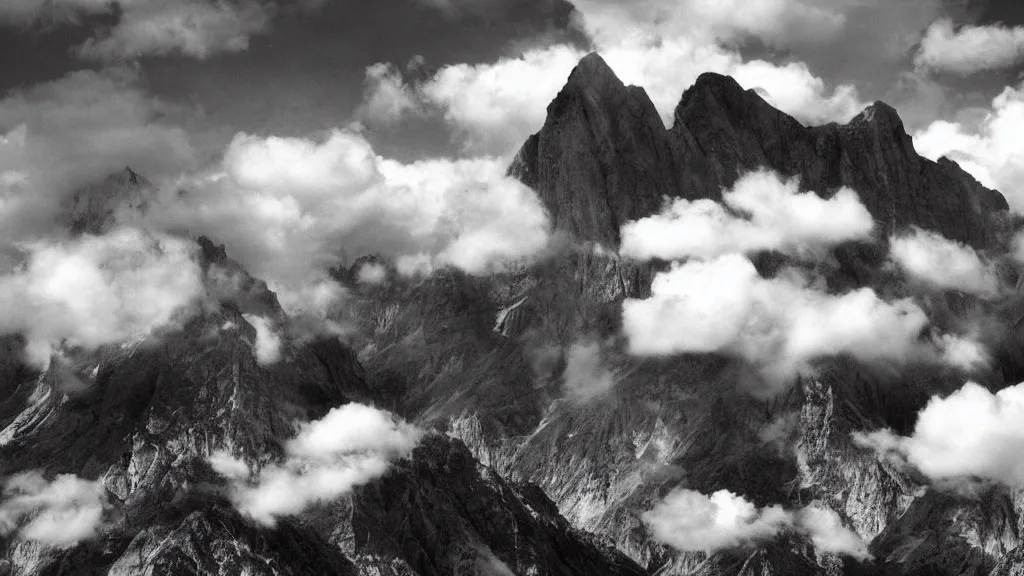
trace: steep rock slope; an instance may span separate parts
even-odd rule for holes
[[[354,354],[334,337],[316,340],[286,339],[282,362],[268,367],[258,365],[254,351],[255,331],[242,315],[250,313],[284,319],[275,296],[210,241],[201,238],[202,267],[211,286],[228,273],[238,291],[224,294],[217,307],[205,310],[181,329],[155,338],[71,354],[39,374],[27,369],[13,370],[13,394],[0,401],[0,458],[4,475],[38,469],[46,475],[69,474],[101,482],[110,505],[99,537],[62,550],[17,537],[0,537],[0,558],[14,574],[358,574],[395,575],[490,574],[506,564],[534,574],[643,574],[625,555],[570,526],[534,486],[510,484],[476,462],[463,446],[445,437],[427,437],[408,461],[400,462],[384,477],[349,495],[344,503],[325,503],[304,515],[284,519],[274,528],[265,528],[240,515],[229,502],[224,481],[207,464],[208,455],[222,448],[257,466],[278,460],[297,423],[320,418],[330,409],[352,401],[381,406],[387,397],[368,383]]]
[[[674,127],[667,131],[642,88],[624,86],[598,54],[590,54],[573,71],[566,86],[550,106],[544,127],[524,144],[509,171],[538,192],[553,215],[555,225],[581,239],[617,246],[619,227],[627,221],[656,212],[663,197],[716,199],[746,171],[767,167],[787,176],[799,176],[802,188],[828,196],[844,185],[856,190],[885,233],[913,224],[935,230],[950,238],[983,248],[994,241],[985,223],[991,212],[1008,208],[1000,193],[985,188],[950,160],[935,162],[920,157],[893,108],[877,102],[847,124],[806,127],[764,101],[754,90],[743,90],[733,78],[711,73],[702,74],[685,94],[676,110]]]

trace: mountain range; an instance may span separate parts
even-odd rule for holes
[[[921,341],[977,318],[1024,317],[1024,301],[1014,289],[990,299],[951,289],[921,291],[895,273],[888,257],[892,237],[914,229],[933,233],[983,254],[1006,254],[1016,225],[1002,194],[983,186],[951,160],[920,157],[894,108],[875,102],[847,124],[805,127],[729,77],[705,73],[683,94],[669,129],[642,88],[624,85],[597,54],[584,57],[548,109],[544,127],[525,142],[507,171],[538,194],[561,242],[540,259],[486,277],[443,268],[424,278],[406,278],[385,258],[369,255],[332,271],[331,278],[349,293],[343,318],[355,327],[344,335],[286,336],[276,364],[258,359],[259,317],[286,327],[293,323],[265,282],[250,275],[214,237],[194,240],[204,283],[230,276],[233,288],[181,328],[155,338],[75,351],[39,370],[19,360],[23,336],[9,335],[0,342],[0,474],[29,482],[35,473],[50,481],[70,475],[100,487],[104,521],[98,533],[58,547],[0,529],[0,575],[93,574],[614,575],[786,576],[811,575],[1024,575],[1024,491],[988,481],[954,488],[935,485],[924,473],[866,447],[857,434],[881,429],[909,437],[932,397],[952,394],[969,379],[993,392],[1024,378],[1021,322],[1007,322],[986,342],[992,361],[977,371],[925,360],[901,369],[875,365],[854,354],[831,354],[766,391],[751,383],[759,375],[741,358],[722,350],[655,355],[633,354],[623,336],[623,304],[652,297],[657,277],[679,267],[665,260],[619,258],[624,226],[659,214],[676,201],[720,203],[746,174],[766,169],[827,201],[852,188],[875,224],[869,237],[828,247],[826,256],[809,262],[792,252],[767,249],[751,252],[750,260],[764,278],[795,268],[819,278],[827,294],[870,289],[890,299],[921,297],[930,316]],[[260,522],[239,503],[256,476],[237,483],[222,460],[289,474],[323,465],[315,457],[289,468],[305,429],[295,422],[324,422],[354,404],[392,413],[421,432],[411,450],[395,447],[386,470],[273,522]],[[776,530],[729,545],[686,550],[661,533],[649,513],[681,489],[707,495],[728,491],[762,510],[786,510]],[[65,206],[63,222],[72,233],[97,234],[116,226],[124,211],[146,211],[149,181],[129,169],[78,192]],[[828,509],[863,550],[828,545],[801,517],[807,509]],[[1002,284],[1016,286],[1018,271],[1008,264],[997,269]],[[376,440],[343,461],[361,462],[379,448]],[[597,389],[571,387],[582,363],[585,383],[606,382]],[[378,282],[359,280],[367,265],[383,270]]]

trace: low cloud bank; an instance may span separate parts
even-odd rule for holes
[[[621,229],[622,244],[620,252],[623,256],[644,260],[655,258],[674,260],[689,258],[711,258],[732,253],[749,253],[772,250],[795,255],[812,254],[845,242],[869,239],[874,228],[873,218],[852,189],[844,188],[827,200],[812,192],[800,192],[797,179],[786,180],[770,171],[758,171],[743,176],[732,189],[723,193],[723,205],[708,199],[694,200],[676,199],[659,214],[625,224]]]
[[[670,493],[651,510],[643,514],[642,519],[652,532],[655,539],[680,551],[704,551],[710,553],[751,544],[770,539],[789,529],[808,535],[818,551],[841,555],[846,555],[862,560],[870,558],[866,545],[856,532],[844,526],[840,517],[831,509],[813,506],[791,511],[777,505],[759,509],[745,498],[725,490],[720,490],[709,496],[692,490],[678,489]]]
[[[919,414],[913,433],[909,436],[900,436],[890,430],[854,433],[853,438],[860,445],[877,451],[880,455],[909,463],[935,482],[953,482],[992,481],[1016,488],[1024,487],[1024,384],[1015,385],[994,393],[975,383],[969,382],[948,397],[933,397]]]
[[[239,511],[268,526],[273,526],[278,517],[299,514],[317,503],[335,499],[383,475],[393,460],[409,455],[423,434],[419,429],[384,411],[354,403],[331,410],[324,418],[301,426],[296,436],[285,445],[285,458],[283,462],[268,465],[255,472],[244,462],[223,451],[212,455],[210,461],[214,469],[229,480],[233,500]]]
[[[0,277],[0,333],[22,333],[28,339],[27,354],[33,364],[46,367],[52,355],[64,347],[93,348],[134,338],[143,338],[185,321],[205,294],[201,271],[196,261],[196,245],[189,240],[132,229],[119,229],[102,236],[83,236],[72,240],[37,242],[24,245],[25,258],[22,264]]]
[[[20,538],[36,541],[56,548],[69,548],[82,541],[96,537],[101,527],[105,508],[107,504],[106,491],[101,482],[84,480],[73,475],[59,475],[48,481],[38,470],[12,476],[5,481],[0,499],[0,536],[15,534]]]
[[[955,161],[965,170],[986,186],[1000,191],[1006,198],[1012,210],[1019,213],[1024,212],[1024,155],[1019,140],[1020,126],[1024,125],[1024,83],[1004,89],[994,100],[978,121],[961,120],[957,121],[937,120],[913,135],[915,147],[922,156],[935,160],[943,155]],[[977,114],[967,115],[977,118]]]
[[[451,266],[479,276],[503,270],[511,263],[530,259],[546,247],[549,235],[549,219],[536,193],[506,175],[498,159],[428,160],[405,164],[378,156],[364,137],[338,129],[322,139],[263,137],[238,134],[228,147],[220,166],[182,184],[183,193],[164,194],[143,220],[156,229],[185,229],[215,237],[251,273],[266,280],[285,302],[303,302],[307,298],[289,298],[289,294],[301,294],[317,284],[329,284],[325,271],[367,253],[394,257],[401,273],[426,273],[437,267]]]
[[[893,237],[890,242],[890,258],[911,278],[937,288],[958,290],[989,298],[997,296],[1000,290],[999,278],[994,266],[985,260],[971,247],[948,239],[937,233],[915,227],[907,234]]]
[[[943,72],[965,75],[994,70],[1007,69],[1024,62],[1024,27],[1020,26],[989,25],[983,26],[966,25],[956,28],[950,19],[941,19],[931,24],[926,31],[914,60],[917,66]]]
[[[963,345],[965,339],[955,336],[926,340],[922,336],[929,324],[928,315],[909,298],[886,302],[870,287],[833,295],[815,286],[812,280],[795,271],[785,270],[773,279],[762,278],[749,260],[733,253],[712,260],[676,263],[667,271],[656,274],[649,299],[627,299],[623,305],[623,328],[631,354],[646,356],[718,352],[741,358],[756,367],[771,387],[784,387],[798,374],[814,374],[814,362],[822,358],[847,355],[869,364],[899,365],[911,362],[945,362],[947,347]]]

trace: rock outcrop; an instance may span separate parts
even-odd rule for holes
[[[988,247],[994,240],[987,223],[990,213],[1008,208],[1000,193],[986,188],[948,159],[937,163],[919,156],[896,111],[882,102],[875,103],[845,125],[807,127],[770,105],[753,90],[743,90],[733,78],[712,73],[702,74],[684,94],[676,110],[672,129],[666,129],[643,88],[624,86],[599,55],[590,54],[573,71],[566,86],[550,106],[544,127],[526,142],[508,171],[538,192],[551,213],[555,226],[580,238],[616,247],[621,224],[656,212],[663,198],[716,198],[746,172],[766,167],[788,177],[800,177],[801,187],[827,197],[845,185],[855,190],[886,234],[913,224],[937,231],[947,237],[978,247]]]

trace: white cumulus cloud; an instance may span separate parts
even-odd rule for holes
[[[16,533],[18,537],[58,548],[67,548],[96,536],[102,524],[107,492],[101,482],[84,480],[73,475],[59,475],[48,481],[40,472],[34,471],[12,476],[5,481],[0,499],[0,536]]]
[[[356,117],[361,121],[386,125],[396,123],[409,114],[416,113],[420,107],[419,97],[415,91],[406,81],[397,67],[389,63],[377,63],[366,68],[364,100],[356,111]]]
[[[841,294],[830,294],[813,286],[808,279],[793,271],[784,271],[772,279],[762,278],[749,260],[733,253],[713,260],[678,263],[655,277],[649,299],[627,299],[623,305],[623,328],[631,353],[643,356],[718,352],[740,358],[756,366],[769,384],[783,385],[799,373],[813,373],[815,360],[847,354],[864,362],[895,365],[916,361],[943,362],[946,340],[924,341],[921,334],[929,324],[925,312],[909,299],[884,301],[869,287]]]
[[[681,551],[704,551],[710,553],[768,540],[784,530],[796,530],[809,536],[817,550],[833,554],[846,555],[863,560],[870,557],[864,542],[853,530],[844,526],[838,515],[832,510],[812,505],[792,512],[778,505],[760,508],[742,497],[726,490],[720,490],[708,496],[692,490],[678,489],[673,491],[642,516],[643,521],[651,530],[655,539]]]
[[[137,73],[124,68],[110,68],[100,71],[76,71],[58,79],[13,90],[0,100],[0,248],[13,241],[47,235],[54,228],[60,203],[83,185],[95,183],[128,165],[155,178],[176,174],[195,167],[195,153],[184,130],[172,122],[181,111],[147,94]]]
[[[272,526],[279,516],[298,514],[317,503],[337,498],[383,475],[394,459],[407,456],[418,443],[422,433],[419,429],[384,411],[358,404],[348,404],[332,410],[321,419],[301,426],[296,436],[285,445],[286,456],[283,462],[268,465],[253,473],[244,462],[225,452],[217,452],[210,457],[211,466],[230,481],[233,501],[238,509],[262,524]]]
[[[866,544],[860,536],[852,529],[843,525],[842,520],[836,512],[828,508],[812,505],[796,511],[794,515],[796,525],[811,538],[813,544],[818,551],[839,555],[845,555],[865,561],[871,557]]]
[[[992,102],[991,107],[976,125],[967,123],[942,120],[935,121],[923,130],[914,134],[914,144],[921,155],[935,160],[942,156],[952,159],[984,185],[1002,192],[1009,204],[1011,209],[1019,213],[1024,211],[1024,151],[1019,142],[1020,126],[1024,125],[1024,84],[1005,88]]]
[[[774,44],[814,42],[830,38],[832,31],[842,28],[846,18],[838,11],[795,0],[760,0],[739,4],[730,2],[644,0],[626,3],[603,0],[578,0],[574,3],[577,26],[590,38],[594,46],[624,83],[644,87],[667,126],[672,124],[675,108],[682,94],[701,73],[709,71],[732,75],[746,88],[759,89],[769,102],[806,123],[847,122],[864,106],[852,84],[830,88],[800,61],[779,65],[760,60],[746,61],[731,42],[740,38],[757,37]],[[389,76],[386,102],[405,101],[406,89],[415,91],[418,101],[441,113],[468,149],[482,149],[495,154],[512,154],[530,134],[542,128],[545,111],[585,52],[570,43],[531,48],[489,63],[467,63],[442,66],[430,79],[410,85]],[[367,82],[373,85],[382,68],[370,67]],[[369,92],[366,107],[378,93]]]
[[[1010,68],[1024,61],[1024,27],[1020,26],[989,25],[983,26],[966,25],[956,28],[950,19],[940,19],[930,25],[921,41],[921,46],[915,57],[916,65],[945,72],[966,75],[978,72]]]
[[[1000,289],[1000,282],[994,266],[983,259],[972,247],[947,239],[940,234],[915,227],[908,233],[890,238],[890,257],[910,277],[937,288],[958,290],[986,297],[995,297]]]
[[[829,199],[823,199],[812,191],[800,193],[797,179],[785,180],[773,172],[760,171],[745,175],[728,191],[723,194],[723,205],[708,199],[694,200],[676,199],[659,214],[625,224],[621,229],[622,245],[619,252],[624,256],[645,260],[656,258],[671,260],[693,257],[711,258],[730,253],[748,253],[770,250],[793,254],[813,253],[844,242],[869,239],[875,222],[854,191],[844,187]]]
[[[994,393],[973,382],[969,382],[948,397],[933,397],[920,412],[911,436],[900,436],[889,430],[880,430],[868,433],[854,433],[854,439],[861,445],[872,448],[883,454],[904,459],[935,481],[955,481],[988,480],[1014,487],[1024,487],[1024,384],[1015,385]]]
[[[382,264],[370,263],[364,263],[359,268],[356,279],[359,284],[378,285],[384,283],[387,279],[388,272],[386,267]]]
[[[205,293],[201,272],[195,258],[196,245],[190,241],[128,229],[120,229],[102,236],[83,236],[74,240],[38,242],[25,245],[26,257],[24,263],[0,277],[0,332],[21,332],[27,337],[30,360],[39,365],[47,365],[51,354],[62,346],[93,348],[135,337],[145,337],[185,319]]]
[[[651,510],[643,514],[643,521],[652,530],[654,538],[679,550],[713,552],[760,540],[769,539],[790,524],[792,518],[780,505],[760,509],[744,498],[725,490],[720,490],[709,496],[691,490],[679,489],[671,492]]]
[[[418,258],[426,269],[449,265],[479,276],[503,269],[509,263],[531,258],[547,245],[549,231],[548,216],[535,192],[504,174],[504,166],[498,159],[436,159],[404,163],[378,156],[367,141],[354,133],[335,130],[322,139],[263,137],[238,134],[227,148],[220,166],[182,183],[185,194],[167,194],[150,209],[145,221],[161,229],[185,229],[215,238],[251,273],[266,280],[285,302],[311,302],[304,294],[324,294],[326,270],[366,254],[379,254],[399,259]]]

